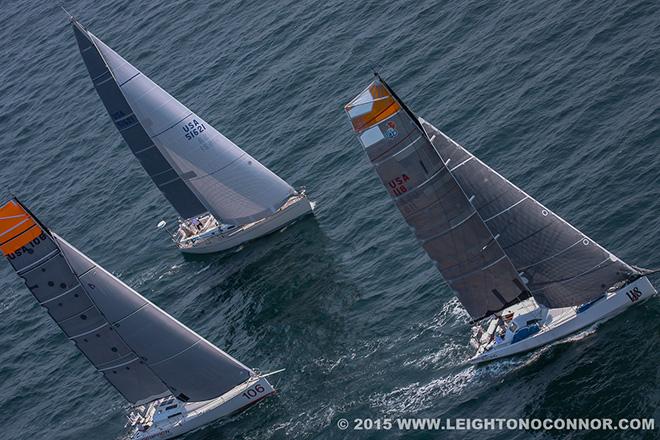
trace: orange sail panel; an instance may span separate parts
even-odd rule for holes
[[[401,109],[400,105],[383,84],[378,81],[374,81],[359,95],[345,107],[351,119],[354,130],[358,132],[379,123],[393,115]]]
[[[44,232],[20,204],[13,200],[11,200],[0,208],[0,250],[5,256],[14,252],[32,241]]]

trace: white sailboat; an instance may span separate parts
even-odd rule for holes
[[[15,198],[0,207],[0,249],[37,300],[48,312],[65,334],[99,371],[134,408],[129,418],[130,438],[135,440],[172,438],[247,408],[275,391],[264,375],[258,374],[198,335],[112,275],[41,223]]]
[[[414,115],[377,73],[376,79],[345,107],[354,129],[377,173],[418,240],[474,321],[470,343],[477,349],[470,362],[478,363],[516,354],[542,346],[596,323],[615,316],[634,304],[639,304],[657,293],[647,277],[650,271],[628,265],[511,183],[432,125]]]
[[[213,127],[166,92],[81,25],[74,17],[70,18],[79,49],[95,88],[115,125],[143,167],[180,216],[177,231],[171,236],[181,251],[188,253],[209,253],[225,250],[278,230],[313,211],[313,205],[308,199],[303,189],[297,190],[229,140]]]

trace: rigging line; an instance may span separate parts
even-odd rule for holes
[[[637,266],[631,265],[632,268],[636,270],[642,274],[642,276],[654,275],[655,274],[660,273],[660,268],[651,269],[643,268],[639,266]]]

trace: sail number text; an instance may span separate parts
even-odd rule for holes
[[[26,244],[20,248],[9,254],[6,256],[10,259],[15,259],[15,258],[25,254],[31,254],[35,251],[33,249],[42,242],[46,240],[46,234],[42,233]]]
[[[405,173],[400,176],[398,176],[388,182],[387,184],[393,196],[399,196],[408,191],[406,184],[410,179]]]
[[[642,296],[642,292],[640,291],[638,287],[634,287],[633,289],[626,292],[627,297],[629,298],[631,302],[635,302]]]
[[[265,389],[261,384],[257,384],[252,388],[250,388],[243,393],[242,396],[249,400],[253,399],[253,398],[262,393],[266,390]]]
[[[181,127],[184,132],[186,139],[191,141],[195,137],[204,132],[206,128],[205,125],[199,122],[195,119],[194,119]]]

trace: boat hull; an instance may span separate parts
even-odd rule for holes
[[[482,363],[532,350],[568,336],[595,323],[607,320],[623,312],[632,305],[639,304],[653,296],[657,293],[647,277],[643,277],[612,293],[608,293],[606,297],[597,301],[587,309],[580,313],[573,312],[573,316],[564,316],[560,323],[554,325],[551,323],[537,333],[527,338],[512,344],[507,344],[497,347],[473,357],[470,362],[474,364]]]
[[[258,377],[235,388],[219,398],[205,402],[185,404],[195,407],[183,417],[173,421],[172,425],[162,426],[155,425],[146,431],[137,431],[131,436],[131,440],[161,440],[170,439],[201,428],[213,422],[240,412],[255,404],[264,398],[274,393],[274,389],[265,377]]]
[[[204,254],[218,252],[230,249],[252,240],[259,238],[282,228],[300,218],[313,212],[313,205],[305,195],[285,208],[280,209],[272,215],[262,220],[246,225],[242,226],[228,234],[220,234],[196,241],[193,243],[185,245],[178,244],[179,249],[184,253],[197,254]]]

